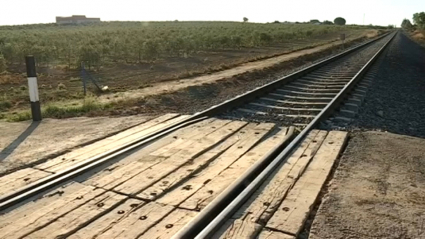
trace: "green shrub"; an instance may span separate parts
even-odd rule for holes
[[[60,83],[59,83],[57,87],[58,90],[65,90],[66,88],[66,86],[64,84]]]
[[[7,67],[6,63],[6,60],[3,55],[3,54],[0,53],[0,73],[4,72],[4,70],[5,72]]]
[[[12,103],[9,101],[0,101],[0,111],[4,111],[10,109],[12,107]]]

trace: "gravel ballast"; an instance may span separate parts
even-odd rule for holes
[[[420,137],[425,137],[425,49],[400,32],[383,53],[382,58],[379,62],[377,74],[371,83],[363,104],[358,115],[349,126],[352,130],[358,129],[365,130],[375,130],[386,131],[394,133]]]
[[[236,109],[225,114],[224,117],[229,117],[233,119],[238,119],[247,120],[253,122],[271,122],[280,124],[286,126],[290,126],[294,124],[308,124],[319,111],[306,112],[305,110],[296,110],[300,106],[292,107],[290,110],[278,108],[283,106],[278,103],[273,103],[269,102],[265,103],[260,100],[257,100],[253,103],[263,103],[271,107],[279,107],[277,108],[267,108],[263,106],[248,104],[241,106],[244,110]],[[306,75],[315,78],[311,83],[319,82],[323,79],[344,81],[346,83],[370,60],[389,39],[393,35],[391,35],[370,44],[324,66]],[[293,91],[293,95],[303,97],[307,97],[303,93],[301,88],[304,89],[312,94],[317,94],[308,96],[314,98],[329,97],[333,98],[337,93],[332,93],[332,96],[321,95],[320,91],[316,91],[308,87],[299,87],[295,89],[284,88],[299,80],[304,80],[303,76],[302,78],[294,80],[287,84],[283,85],[273,93],[282,94],[279,90],[285,90]],[[265,95],[265,97],[273,98],[273,96]],[[276,98],[280,100],[287,100],[284,98]],[[338,78],[341,75],[347,78]],[[292,101],[301,101],[296,99],[292,99]],[[305,117],[301,115],[307,115],[311,117]],[[320,76],[314,76],[314,74],[318,74]],[[315,102],[314,100],[310,100],[310,102]],[[293,115],[290,117],[286,116],[288,115]],[[343,87],[341,85],[340,91]]]

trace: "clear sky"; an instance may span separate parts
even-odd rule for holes
[[[308,21],[312,19],[325,20],[332,20],[339,15],[347,20],[347,24],[363,24],[363,16],[365,15],[365,24],[384,25],[395,24],[399,25],[404,18],[411,18],[415,12],[425,11],[425,0],[321,0],[223,0],[98,0],[0,0],[0,25],[10,25],[54,22],[56,16],[84,15],[88,17],[99,17],[104,21],[147,21],[178,20],[182,21],[189,20],[197,20],[208,21],[212,20],[235,21],[241,21],[243,17],[248,17],[250,22],[295,21]]]

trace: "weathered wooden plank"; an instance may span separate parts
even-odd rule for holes
[[[2,177],[0,177],[0,196],[12,193],[20,188],[47,176],[51,175],[51,173],[41,171],[36,169],[30,168],[25,168],[9,174]]]
[[[86,203],[95,197],[105,192],[104,190],[91,187],[76,183],[73,183],[63,188],[58,189],[40,199],[22,206],[4,215],[0,216],[0,238],[17,238],[25,235],[36,229],[44,226],[48,224],[53,220],[68,213],[78,207]]]
[[[48,193],[44,195],[40,198],[36,200],[27,203],[19,207],[12,210],[3,211],[0,215],[0,231],[4,227],[8,225],[18,218],[26,217],[31,212],[37,209],[42,209],[49,205],[56,200],[60,198],[73,198],[78,196],[83,195],[90,191],[94,189],[93,187],[87,187],[79,183],[70,183]]]
[[[243,131],[250,126],[246,126],[238,132],[230,137],[220,144],[203,154],[195,158],[154,184],[138,194],[138,197],[149,200],[154,200],[170,190],[177,185],[183,181],[187,178],[195,174],[200,170],[210,163],[226,150],[227,150],[239,140],[241,136]]]
[[[162,195],[164,192],[169,190],[189,177],[197,173],[202,167],[202,169],[213,160],[215,160],[222,153],[226,151],[225,155],[222,155],[223,158],[227,155],[233,154],[234,158],[238,158],[238,154],[242,155],[266,133],[275,125],[273,124],[268,124],[268,128],[264,129],[264,126],[259,127],[256,123],[251,123],[238,131],[237,133],[226,140],[218,146],[212,149],[198,157],[197,157],[192,161],[175,171],[157,183],[138,194],[139,197],[152,200]],[[236,159],[229,159],[234,160]]]
[[[347,138],[347,132],[337,131],[331,131],[314,157],[312,161],[304,173],[296,183],[282,203],[279,208],[283,210],[277,210],[268,222],[267,227],[299,236],[298,235],[314,206],[314,204],[336,160],[344,146]]]
[[[155,151],[151,153],[151,155],[165,157],[170,157],[170,156],[191,144],[193,141],[198,140],[213,132],[227,124],[231,122],[230,120],[218,120],[213,118],[205,121],[210,122],[202,126],[194,127],[194,129],[184,135],[181,135],[179,139],[170,144],[166,145]]]
[[[152,238],[159,239],[165,238],[167,239],[172,237],[176,233],[194,217],[196,216],[196,212],[180,209],[173,210],[174,211],[145,233],[139,238],[154,239]]]
[[[296,237],[281,232],[269,230],[270,229],[263,229],[260,234],[259,233],[258,239],[296,239]]]
[[[116,140],[114,140],[103,146],[99,147],[91,148],[90,145],[83,147],[86,149],[81,149],[84,153],[73,157],[69,157],[57,164],[46,168],[42,168],[43,166],[37,167],[52,172],[58,172],[78,163],[83,162],[83,161],[112,149],[122,146],[133,141],[137,139],[145,136],[167,126],[184,119],[189,116],[183,115],[152,126],[146,129],[123,138]]]
[[[99,239],[102,238],[106,239],[119,238],[136,238],[145,232],[156,224],[162,219],[172,212],[175,208],[170,206],[158,204],[154,202],[150,202],[150,203],[138,206],[133,210],[123,213],[121,217],[117,217],[116,215],[120,210],[124,210],[129,207],[124,204],[121,209],[119,207],[107,214],[103,217],[84,228],[76,232],[68,238],[77,239],[95,238]],[[129,202],[131,206],[131,202]]]
[[[283,139],[286,135],[286,129],[280,131],[272,137],[270,137],[260,143],[239,159],[229,157],[229,155],[232,155],[233,151],[226,152],[222,155],[213,161],[208,167],[185,182],[184,186],[175,189],[169,192],[165,195],[157,200],[158,202],[170,205],[178,206],[186,200],[192,195],[206,185],[224,170],[234,163],[237,160],[249,161],[253,161],[258,160],[258,158],[264,155],[274,147],[279,140]],[[190,188],[187,186],[190,185]]]
[[[33,238],[62,238],[66,237],[71,234],[75,231],[81,228],[105,214],[107,212],[111,210],[124,200],[127,197],[111,192],[107,192],[97,196],[91,200],[84,204],[74,209],[65,215],[59,217],[55,219],[51,218],[52,222],[46,226],[38,228],[34,231],[24,236],[32,239]]]
[[[211,237],[214,239],[218,239],[218,238],[222,239],[233,238],[254,238],[252,234],[253,231],[259,231],[262,229],[262,225],[256,223],[251,221],[247,222],[244,221],[240,219],[235,219],[237,220],[229,220]]]
[[[308,164],[319,148],[326,136],[327,132],[314,130],[303,141],[294,153],[290,156],[285,164],[284,164],[270,176],[250,199],[229,221],[233,221],[240,218],[243,222],[225,229],[227,231],[222,234],[229,235],[223,238],[239,238],[239,235],[234,232],[242,232],[241,228],[245,228],[243,231],[244,235],[250,235],[255,236],[260,232],[261,227],[249,227],[244,225],[244,223],[250,224],[254,223],[264,226],[271,216],[276,211],[297,178],[301,175]],[[250,231],[246,228],[254,229]]]
[[[130,194],[136,194],[152,185],[177,169],[218,144],[235,133],[247,123],[239,121],[234,121],[218,129],[212,133],[200,139],[195,141],[184,149],[177,152],[167,159],[149,168],[142,173],[135,176],[125,182],[114,189],[115,190],[121,193]]]
[[[138,133],[158,124],[169,120],[178,116],[178,114],[167,114],[143,123],[130,129],[124,131],[112,136],[93,143],[94,144],[87,145],[55,158],[34,167],[45,170],[50,170],[55,171],[51,169],[51,168],[70,160],[74,159],[74,158],[85,154],[89,152],[112,143],[115,141],[122,139],[130,135]]]
[[[230,162],[234,162],[216,176],[208,183],[182,203],[180,207],[193,210],[201,210],[205,207],[218,195],[259,159],[261,158],[261,155],[265,155],[270,149],[269,147],[257,147],[253,150],[252,147],[259,143],[262,138],[274,127],[274,124],[262,123],[249,133],[244,140],[234,146],[235,148],[233,152],[230,150],[228,154],[224,155],[226,161]],[[287,128],[283,128],[280,135],[283,139],[286,136]],[[246,152],[249,156],[243,156]],[[277,141],[280,137],[275,138]]]
[[[84,182],[84,184],[111,189],[124,182],[134,176],[141,173],[148,168],[166,159],[167,158],[151,156],[149,154],[160,148],[172,143],[188,134],[195,131],[197,129],[203,127],[213,121],[209,120],[204,120],[193,125],[183,128],[140,149],[130,154],[125,158],[96,174]]]
[[[146,205],[144,201],[139,200],[130,198],[113,210],[109,212],[105,215],[99,218],[93,222],[75,232],[67,238],[74,239],[98,238],[105,234],[109,231],[110,232],[115,231],[115,229],[111,229],[114,227],[121,228],[124,230],[127,230],[127,228],[122,228],[122,225],[117,225],[127,218],[132,213],[139,209],[143,206]],[[116,238],[111,233],[108,238]],[[127,225],[130,227],[132,225]],[[138,220],[139,218],[134,219]]]

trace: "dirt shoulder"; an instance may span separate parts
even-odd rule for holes
[[[106,117],[90,118],[84,117],[58,120],[56,119],[43,119],[39,124],[29,121],[13,123],[0,122],[0,175],[4,173],[24,166],[42,162],[53,157],[67,152],[76,147],[91,143],[148,120],[153,117],[138,115],[140,116],[118,117]]]
[[[320,52],[333,47],[340,46],[341,42],[331,42],[333,43],[328,43],[308,49],[304,49],[263,60],[245,63],[239,66],[229,69],[217,72],[212,74],[204,75],[192,78],[182,79],[174,81],[170,81],[154,83],[149,87],[137,90],[131,90],[123,92],[116,97],[111,98],[110,95],[105,95],[98,98],[102,102],[109,102],[122,99],[126,100],[167,93],[174,92],[187,87],[214,83],[220,80],[227,79],[242,74],[246,72],[262,70],[283,62],[287,62],[298,58],[302,56]],[[365,37],[365,35],[357,36],[353,35],[346,41],[350,42]],[[369,36],[377,36],[373,34]]]
[[[341,158],[339,167],[330,183],[329,191],[323,200],[314,220],[310,233],[310,239],[323,238],[425,238],[425,164],[425,139],[382,132],[368,131],[352,135],[345,152]]]
[[[415,30],[415,31],[410,33],[409,35],[411,39],[412,39],[424,47],[425,47],[425,30]]]

